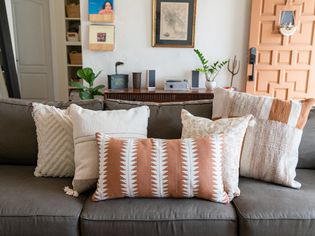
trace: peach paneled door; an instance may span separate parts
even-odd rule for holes
[[[252,65],[249,65],[246,92],[259,95],[267,95],[282,99],[302,99],[315,97],[315,0],[252,0],[252,5],[249,48],[256,48],[256,64],[254,68],[254,81],[249,81],[252,74]],[[279,30],[280,22],[283,18],[283,11],[293,11],[297,30],[293,36],[282,36]]]

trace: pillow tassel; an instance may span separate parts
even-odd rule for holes
[[[72,189],[68,186],[67,185],[64,189],[65,194],[76,198],[79,196],[78,192]]]

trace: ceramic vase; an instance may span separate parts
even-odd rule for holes
[[[206,81],[205,84],[206,88],[209,90],[213,91],[216,87],[217,85],[215,81]]]

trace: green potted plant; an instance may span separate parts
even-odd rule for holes
[[[215,80],[219,73],[222,69],[228,62],[227,60],[223,61],[216,61],[215,63],[211,64],[209,64],[209,62],[204,56],[198,49],[194,49],[194,51],[200,60],[202,65],[202,68],[199,68],[195,70],[197,71],[205,74],[206,79],[206,83],[205,84],[207,89],[213,90],[216,86],[216,82]]]
[[[95,87],[94,88],[94,83],[98,76],[100,75],[101,71],[96,74],[95,74],[91,68],[82,68],[84,69],[79,69],[77,72],[77,76],[81,79],[85,81],[88,85],[89,86],[85,86],[85,85],[78,82],[74,82],[74,81],[71,82],[71,86],[77,88],[80,92],[80,97],[82,100],[86,100],[93,99],[98,95],[102,96],[104,94],[99,91],[105,87],[104,85],[99,85]]]

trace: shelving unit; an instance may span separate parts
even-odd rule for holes
[[[64,0],[65,8],[65,30],[66,28],[65,37],[65,44],[67,55],[67,69],[69,97],[70,100],[75,100],[79,97],[76,92],[76,88],[70,86],[70,81],[82,82],[76,75],[77,70],[82,68],[82,52],[81,31],[80,5],[80,0]],[[74,53],[72,52],[76,52],[75,58],[71,58],[70,53]],[[81,62],[81,63],[78,63],[78,59]]]

